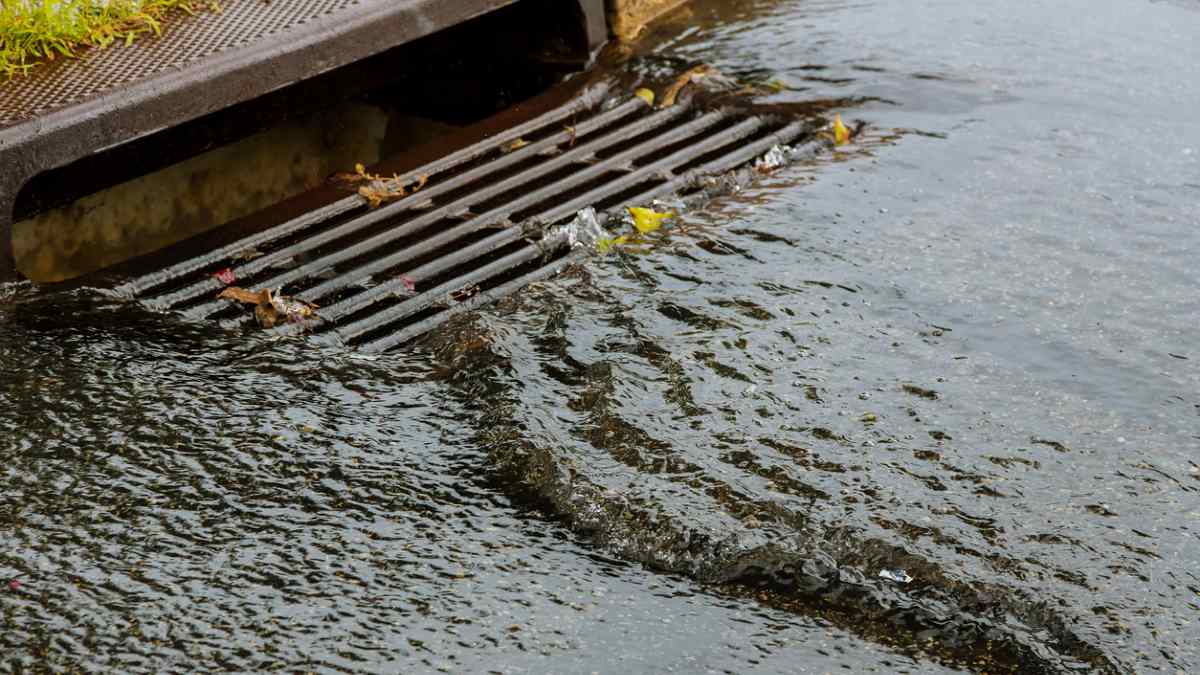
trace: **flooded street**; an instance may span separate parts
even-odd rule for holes
[[[1191,0],[1030,3],[700,1],[676,24],[663,25],[622,67],[654,80],[703,62],[743,81],[783,84],[769,103],[806,103],[867,125],[857,141],[813,163],[786,167],[620,254],[605,256],[425,338],[413,350],[374,358],[305,338],[279,340],[153,314],[92,293],[0,287],[0,664],[33,671],[676,672],[1192,672],[1200,668],[1200,127],[1200,4]]]

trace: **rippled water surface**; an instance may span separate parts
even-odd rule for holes
[[[604,257],[428,338],[413,352],[371,359],[304,339],[276,341],[149,314],[87,294],[14,287],[0,291],[0,657],[6,665],[52,670],[638,671],[1026,671],[1189,672],[1200,668],[1200,272],[1200,5],[1194,2],[1028,3],[706,1],[649,37],[625,67],[653,79],[703,61],[743,80],[779,80],[775,103],[818,102],[868,124],[859,141],[815,163],[783,169],[631,251]]]

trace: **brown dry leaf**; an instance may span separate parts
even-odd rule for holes
[[[360,179],[370,181],[377,181],[383,179],[381,175],[368,173],[362,163],[356,163],[355,170]]]
[[[257,321],[262,328],[267,329],[273,328],[279,321],[279,315],[276,309],[269,304],[255,305],[255,316]]]
[[[355,173],[343,172],[337,172],[332,174],[331,178],[336,181],[353,184],[355,183],[370,182],[384,180],[383,176],[367,172],[365,166],[361,163],[355,163]]]
[[[256,306],[256,316],[264,326],[268,328],[279,322],[299,323],[313,315],[317,305],[278,294],[271,294],[268,290],[269,303],[267,307],[274,311],[273,316],[269,316],[271,326],[265,324],[259,312],[263,305]],[[268,315],[273,314],[263,310],[261,314]]]
[[[380,174],[368,173],[363,163],[355,163],[355,173],[336,173],[332,175],[331,179],[352,185],[366,183],[357,188],[357,193],[366,200],[371,208],[377,208],[383,204],[406,196],[411,193],[406,187],[404,180],[399,174],[393,173],[391,177],[386,177]],[[415,192],[423,188],[428,180],[428,175],[419,175],[410,191]]]
[[[673,106],[679,93],[686,85],[695,80],[699,79],[712,71],[712,66],[703,64],[690,69],[677,78],[664,93],[659,108],[665,108]]]
[[[383,197],[377,190],[373,190],[370,188],[365,186],[358,189],[358,194],[368,201],[371,208],[378,208],[383,202]]]
[[[368,201],[371,208],[377,208],[384,203],[403,198],[407,193],[402,183],[398,181],[376,180],[370,184],[359,188],[358,194]]]
[[[234,286],[229,286],[223,290],[217,297],[219,299],[225,299],[248,304],[256,304],[269,303],[269,291],[265,290],[257,291],[252,291]]]
[[[280,323],[285,322],[295,323],[312,316],[317,305],[274,293],[269,289],[254,291],[232,286],[223,290],[217,297],[255,306],[255,317],[262,328],[271,328]]]

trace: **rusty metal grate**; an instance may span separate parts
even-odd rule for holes
[[[451,318],[554,274],[588,253],[546,233],[552,225],[570,220],[582,208],[611,209],[673,194],[697,184],[702,177],[720,174],[751,162],[778,145],[792,144],[812,133],[809,121],[776,115],[749,114],[734,108],[705,109],[686,102],[656,111],[636,96],[614,101],[603,86],[595,86],[568,103],[401,176],[406,183],[427,175],[425,189],[373,210],[358,195],[349,196],[229,244],[121,284],[114,291],[159,311],[177,311],[190,318],[238,324],[254,322],[252,312],[217,297],[226,283],[213,274],[229,267],[241,287],[274,289],[319,306],[314,321],[273,328],[284,332],[306,330],[334,334],[346,343],[372,353],[397,347]],[[519,139],[526,144],[506,152]],[[238,262],[250,250],[256,257]]]

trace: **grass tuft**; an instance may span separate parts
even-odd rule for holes
[[[191,14],[204,9],[219,10],[216,0],[0,0],[0,81],[26,74],[39,63],[60,58],[73,58],[84,48],[104,48],[116,42],[131,43],[140,36],[160,33],[163,21],[170,12],[177,10]]]

